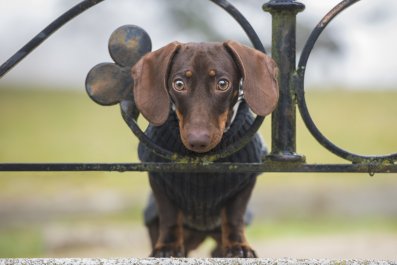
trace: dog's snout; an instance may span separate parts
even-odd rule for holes
[[[188,133],[188,143],[191,150],[198,152],[206,152],[210,144],[210,140],[211,140],[209,132],[205,130],[199,129],[201,130],[194,130]]]

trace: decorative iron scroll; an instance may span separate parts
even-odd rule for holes
[[[238,142],[219,152],[206,154],[198,158],[186,157],[175,154],[156,145],[147,137],[137,125],[136,120],[139,114],[135,107],[131,91],[125,88],[130,87],[133,83],[129,74],[129,69],[142,55],[151,50],[151,44],[150,39],[144,31],[134,26],[127,26],[121,27],[114,32],[109,41],[109,51],[115,63],[100,64],[94,67],[87,76],[86,85],[87,91],[93,100],[102,105],[120,104],[123,117],[131,129],[141,141],[147,145],[157,154],[168,159],[185,163],[132,163],[128,164],[74,163],[44,163],[40,164],[6,163],[0,164],[0,171],[171,171],[178,172],[183,171],[210,172],[215,171],[254,172],[367,172],[371,174],[397,172],[397,153],[383,156],[365,156],[351,153],[338,147],[327,139],[316,126],[310,115],[306,104],[304,88],[304,82],[307,60],[319,36],[333,18],[359,0],[343,0],[322,19],[312,32],[305,45],[297,67],[295,61],[295,40],[296,14],[304,9],[304,5],[294,0],[272,0],[264,6],[264,10],[270,12],[273,17],[273,50],[272,54],[281,69],[280,85],[280,101],[278,109],[272,119],[272,152],[263,163],[255,164],[233,163],[209,163],[226,156],[240,149],[254,135],[261,125],[264,118],[258,115],[248,134]],[[354,164],[326,164],[314,165],[306,164],[304,157],[295,153],[295,109],[297,105],[307,128],[318,142],[331,152]],[[49,25],[24,46],[0,67],[0,78],[3,76],[58,29],[72,19],[104,0],[84,0],[63,14]],[[243,29],[256,49],[265,52],[263,45],[255,31],[244,16],[232,5],[226,0],[209,0],[223,9],[234,18]],[[126,43],[127,38],[138,37],[138,47]],[[286,116],[282,113],[291,113],[294,115]],[[297,102],[292,99],[295,94]]]
[[[116,63],[102,63],[97,65],[88,73],[86,81],[86,89],[89,96],[96,102],[101,105],[111,105],[120,103],[122,116],[126,122],[138,139],[159,156],[173,161],[196,162],[204,161],[209,162],[228,156],[239,150],[247,144],[258,130],[265,117],[257,117],[248,132],[238,141],[220,151],[206,153],[205,155],[189,156],[184,156],[165,149],[153,143],[139,127],[136,121],[139,114],[134,101],[132,93],[133,81],[130,75],[130,68],[145,54],[151,51],[151,41],[149,36],[142,28],[132,25],[125,25],[115,30],[112,34],[109,40],[109,51],[111,56]],[[257,35],[253,32],[253,39],[257,39]]]
[[[355,154],[342,149],[331,142],[322,134],[313,121],[309,113],[306,103],[304,92],[304,80],[307,62],[311,52],[318,38],[326,27],[337,15],[350,6],[359,1],[360,0],[344,0],[335,7],[327,14],[324,17],[318,24],[312,32],[307,41],[302,52],[298,65],[295,83],[298,105],[302,118],[306,126],[317,141],[327,149],[336,155],[342,158],[350,161],[354,163],[369,163],[373,162],[391,164],[395,163],[397,160],[397,153],[381,156],[367,156]]]

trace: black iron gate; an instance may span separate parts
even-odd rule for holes
[[[337,146],[324,136],[313,121],[306,105],[304,85],[306,66],[311,52],[318,38],[326,26],[341,12],[360,0],[345,0],[341,2],[327,14],[323,18],[314,29],[307,41],[296,65],[296,14],[304,10],[304,4],[291,0],[272,0],[263,6],[264,11],[270,12],[272,16],[272,56],[279,66],[280,72],[279,77],[280,97],[278,106],[272,115],[272,145],[271,152],[262,163],[218,163],[213,161],[226,156],[238,150],[252,137],[262,124],[264,118],[258,116],[247,135],[234,144],[221,151],[197,157],[187,157],[165,150],[151,142],[138,126],[136,122],[137,114],[132,96],[127,93],[119,93],[113,102],[98,102],[102,104],[120,104],[123,117],[131,129],[138,138],[157,154],[171,161],[166,163],[8,163],[0,163],[0,171],[133,171],[192,172],[290,172],[365,172],[371,174],[397,172],[397,153],[379,156],[366,156],[352,153]],[[297,106],[307,128],[315,139],[326,149],[341,158],[348,162],[344,164],[306,164],[304,156],[296,153],[296,108]],[[75,17],[104,0],[84,0],[59,17],[23,47],[0,67],[0,78],[4,75],[58,29]],[[266,52],[256,33],[247,20],[237,9],[226,0],[210,0],[231,15],[242,27],[256,49]],[[95,99],[96,95],[88,91],[91,97]]]

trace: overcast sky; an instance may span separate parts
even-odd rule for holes
[[[72,86],[83,89],[86,74],[95,65],[101,62],[111,61],[107,51],[107,41],[113,30],[124,24],[136,24],[146,29],[152,38],[154,50],[170,42],[176,40],[183,42],[192,41],[206,41],[201,34],[195,34],[194,28],[176,31],[167,20],[167,15],[162,8],[162,0],[107,0],[92,8],[73,20],[53,35],[43,44],[0,80],[0,87],[10,82],[47,84],[49,86]],[[355,88],[397,88],[397,15],[397,0],[361,0],[336,18],[326,30],[336,37],[343,47],[343,53],[339,56],[322,55],[320,51],[313,53],[309,60],[306,83],[309,86],[328,86],[336,85]],[[36,34],[61,14],[81,0],[0,0],[0,64],[4,62]],[[262,11],[260,6],[267,1],[248,0],[229,0],[246,16],[260,36],[265,45],[269,45],[271,25],[270,15]],[[303,21],[312,29],[324,15],[340,1],[333,0],[301,0],[306,6],[306,10],[298,16],[298,20]],[[203,15],[215,20],[214,27],[224,32],[228,39],[246,39],[243,32],[235,22],[219,8],[211,3],[207,3],[213,7],[209,13]],[[189,7],[189,3],[202,0],[166,0],[178,4],[183,4]]]

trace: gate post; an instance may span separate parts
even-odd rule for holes
[[[272,56],[279,68],[279,74],[278,79],[280,92],[280,96],[277,108],[272,114],[272,150],[268,158],[275,161],[305,162],[305,157],[296,153],[296,96],[293,79],[296,68],[296,14],[304,10],[305,6],[301,3],[291,0],[273,0],[263,5],[263,10],[272,14]]]

